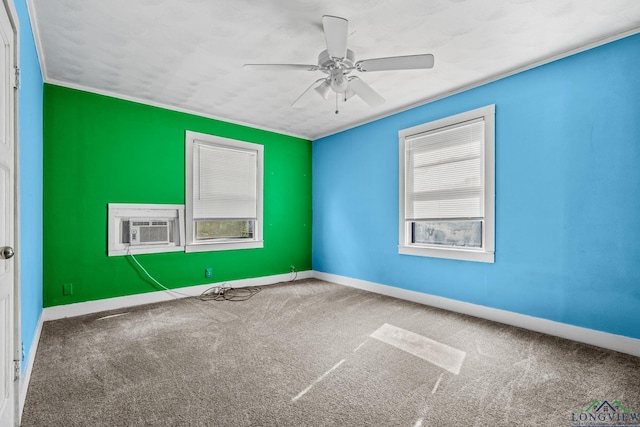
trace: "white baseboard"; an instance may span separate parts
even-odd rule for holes
[[[498,309],[455,300],[399,288],[333,274],[313,271],[313,277],[319,279],[392,297],[410,301],[501,323],[571,340],[596,346],[640,357],[640,339],[632,338],[603,332],[544,319]]]
[[[77,316],[147,304],[201,295],[205,291],[214,286],[224,285],[236,288],[255,286],[263,286],[290,281],[295,277],[291,273],[283,274],[215,283],[179,288],[173,289],[170,291],[158,291],[128,296],[118,297],[72,304],[44,308],[42,318],[45,321]],[[297,273],[296,280],[312,278],[312,271],[303,271]]]
[[[30,380],[40,339],[43,325],[43,315],[41,312],[30,348],[26,364],[26,368],[20,379],[19,394],[19,418],[21,419]]]

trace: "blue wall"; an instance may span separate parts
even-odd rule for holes
[[[313,142],[313,270],[351,277],[640,339],[640,74],[640,35],[635,35],[390,117]],[[398,255],[398,130],[483,106],[496,104],[496,262],[491,264]]]
[[[43,103],[43,82],[25,0],[14,0],[20,23],[20,51],[21,87],[19,95],[20,193],[20,257],[21,337],[28,357],[39,319],[42,311],[43,253],[43,153],[42,123]]]

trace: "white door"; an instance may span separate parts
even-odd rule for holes
[[[0,9],[0,197],[0,386],[0,426],[9,426],[17,424],[15,397],[16,393],[14,373],[14,310],[15,260],[13,256],[15,216],[15,168],[16,160],[14,138],[13,107],[14,90],[13,85],[14,68],[13,63],[14,35],[5,4]]]

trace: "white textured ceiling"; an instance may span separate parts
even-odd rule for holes
[[[561,56],[566,53],[611,38],[640,31],[640,0],[253,0],[28,0],[45,81],[187,111],[313,139],[372,120],[466,87]],[[382,106],[372,108],[356,97],[340,105],[340,114],[335,115],[335,97],[326,101],[318,96],[302,109],[289,106],[311,83],[324,75],[318,71],[243,71],[243,63],[288,63],[317,64],[317,54],[326,48],[321,22],[323,14],[342,16],[350,21],[348,47],[356,53],[356,60],[388,56],[430,53],[435,54],[435,67],[430,70],[393,71],[356,73],[387,100]]]

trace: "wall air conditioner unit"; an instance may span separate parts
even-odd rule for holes
[[[133,204],[109,203],[107,215],[108,222],[107,233],[108,237],[107,256],[125,256],[130,255],[172,252],[183,252],[185,237],[184,205],[172,204]]]
[[[169,243],[171,234],[171,220],[162,218],[145,219],[137,218],[131,218],[129,222],[129,245],[132,246],[142,245],[167,244]]]

